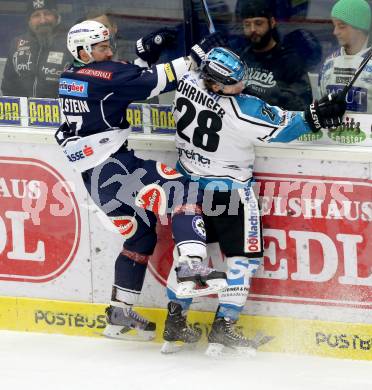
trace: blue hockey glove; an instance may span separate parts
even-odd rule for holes
[[[199,42],[191,47],[191,51],[190,55],[197,65],[199,67],[201,63],[205,58],[206,54],[214,47],[227,47],[228,43],[220,32],[215,32],[205,37]]]
[[[143,37],[137,40],[136,45],[136,53],[138,57],[147,62],[149,66],[157,62],[163,49],[165,48],[174,46],[176,39],[176,31],[169,28],[162,28]]]
[[[346,105],[345,96],[342,91],[337,93],[324,96],[319,100],[315,100],[305,111],[304,115],[306,120],[310,126],[313,132],[318,132],[322,128],[336,128],[342,124],[342,118],[344,114],[346,109]]]

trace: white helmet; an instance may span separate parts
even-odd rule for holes
[[[87,52],[93,62],[92,51],[92,46],[95,44],[109,40],[110,40],[110,34],[109,29],[102,24],[96,21],[92,21],[84,21],[73,26],[69,31],[67,35],[67,45],[68,49],[74,58],[78,61],[84,63],[79,57],[79,50],[83,49]]]

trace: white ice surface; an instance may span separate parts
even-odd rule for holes
[[[246,359],[212,360],[203,355],[203,350],[186,351],[173,355],[162,356],[159,351],[160,344],[118,341],[101,338],[94,338],[0,331],[0,390],[50,390],[140,390],[144,389],[179,390],[242,390],[372,390],[372,361],[356,361],[266,353],[258,353],[254,359]]]

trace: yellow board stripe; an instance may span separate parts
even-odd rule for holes
[[[340,358],[372,360],[372,325],[297,319],[293,318],[253,316],[242,315],[239,324],[246,335],[252,338],[258,331],[275,338],[263,347],[262,351],[308,354]],[[27,298],[0,297],[0,329],[38,332],[97,337],[101,334],[105,325],[105,319],[104,310],[107,305],[76,302],[69,302]],[[157,324],[157,330],[156,341],[161,342],[166,310],[157,308],[137,308],[138,312]],[[214,318],[214,313],[209,312],[189,311],[188,320],[194,327],[198,327],[203,330],[204,340],[208,329]]]

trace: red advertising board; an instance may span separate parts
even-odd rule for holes
[[[80,216],[76,200],[67,182],[54,168],[40,160],[8,157],[0,157],[0,280],[8,280],[30,282],[44,282],[55,278],[63,273],[74,259],[80,240]]]
[[[265,301],[362,307],[372,308],[372,181],[368,180],[300,175],[268,174],[256,173],[257,182],[256,190],[260,195],[264,227],[265,249],[264,263],[260,273],[254,278],[250,291],[250,299]],[[170,233],[162,227],[158,246],[151,262],[150,269],[158,280],[164,284],[172,263],[172,248],[170,244]],[[221,260],[211,258],[212,263],[219,267]]]

